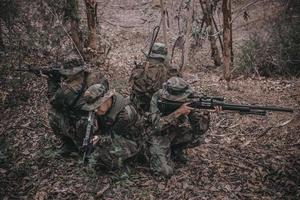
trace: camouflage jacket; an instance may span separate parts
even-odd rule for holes
[[[128,98],[124,98],[121,94],[117,93],[113,96],[113,101],[112,106],[106,115],[102,116],[97,116],[97,131],[96,129],[97,134],[106,135],[110,135],[113,137],[117,135],[125,137],[127,139],[135,141],[139,140],[143,133],[142,124],[142,119],[139,115],[134,107],[130,102]]]
[[[191,130],[196,134],[200,135],[207,131],[209,127],[210,117],[208,112],[203,112],[199,110],[195,110],[191,112],[188,116],[189,117],[183,116],[179,116],[181,117],[176,118],[174,113],[172,113],[166,116],[163,115],[158,108],[157,102],[160,97],[160,92],[161,94],[162,90],[160,90],[154,94],[151,100],[150,108],[151,116],[152,127],[153,131],[157,134],[162,134],[162,135],[178,131],[178,127],[184,127],[187,131]]]
[[[171,77],[174,76],[181,76],[177,69],[174,68],[167,64],[151,59],[146,61],[139,65],[134,68],[131,73],[130,81],[132,84],[132,88],[131,92],[130,99],[134,104],[137,108],[141,113],[149,111],[149,108],[152,95],[161,88],[163,83]]]

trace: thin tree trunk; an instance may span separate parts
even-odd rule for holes
[[[164,43],[167,49],[168,52],[168,42],[167,38],[166,21],[165,14],[164,1],[162,0],[160,0],[161,16],[162,21],[163,35]]]
[[[211,56],[214,61],[215,66],[219,66],[222,64],[221,61],[220,54],[217,45],[217,40],[215,34],[213,22],[213,11],[211,2],[208,0],[206,3],[206,12],[207,14],[206,21],[208,29],[208,34],[209,34],[208,38],[210,42],[211,46]]]
[[[85,0],[86,10],[88,27],[89,31],[88,42],[88,47],[89,47],[95,50],[96,48],[97,50],[97,35],[96,31],[97,15],[97,2],[94,0]]]
[[[184,40],[184,60],[183,64],[184,63],[183,67],[188,66],[189,64],[190,59],[189,57],[191,42],[190,40],[191,36],[192,28],[192,24],[193,6],[194,2],[195,1],[191,0],[190,3],[187,8],[187,27]]]
[[[65,17],[68,19],[69,19],[71,27],[70,29],[72,40],[74,41],[75,47],[80,53],[82,53],[83,47],[82,42],[82,38],[80,33],[79,24],[78,5],[78,1],[76,0],[67,0],[66,5]]]
[[[72,39],[74,42],[76,46],[77,47],[74,47],[78,49],[80,53],[82,53],[83,47],[82,42],[79,31],[79,25],[77,20],[73,20],[73,18],[70,23],[71,23],[71,31],[70,29]]]
[[[223,28],[224,26],[223,35],[223,41],[224,45],[223,57],[224,69],[224,73],[223,75],[228,84],[230,80],[231,56],[230,41],[230,12],[231,12],[230,8],[231,0],[223,0],[222,8],[223,12]]]
[[[0,50],[4,50],[5,49],[3,39],[2,31],[2,27],[1,18],[0,20]]]
[[[233,63],[234,59],[233,48],[233,44],[232,29],[232,23],[233,25],[232,18],[232,14],[231,9],[232,11],[231,4],[231,0],[229,0],[229,13],[230,29],[230,44],[231,58],[230,56],[231,60],[231,63]]]
[[[213,16],[212,15],[212,20],[217,33],[218,33],[218,37],[221,49],[222,52],[224,48],[223,49],[223,44],[220,32],[219,31],[217,24]]]

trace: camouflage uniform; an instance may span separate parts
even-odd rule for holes
[[[155,43],[151,51],[149,56],[146,61],[141,64],[137,65],[132,71],[130,79],[132,83],[132,90],[130,96],[130,100],[134,103],[138,110],[143,113],[149,111],[149,108],[152,95],[161,88],[163,83],[171,77],[180,75],[177,69],[168,64],[167,51],[165,45],[161,43]]]
[[[183,79],[177,77],[173,77],[168,80],[164,88],[154,94],[151,101],[150,109],[152,116],[152,126],[153,130],[149,141],[150,161],[150,168],[155,172],[161,173],[167,176],[172,176],[174,164],[171,156],[176,156],[176,152],[181,154],[183,149],[197,146],[201,137],[208,128],[210,119],[208,113],[203,113],[198,110],[193,110],[187,117],[183,115],[177,118],[175,117],[174,112],[168,115],[166,115],[159,110],[158,105],[158,99],[165,99],[173,101],[185,102],[189,95],[193,93],[191,89]],[[183,91],[179,93],[180,89]]]
[[[49,122],[54,134],[61,139],[63,143],[66,147],[76,151],[81,147],[84,135],[85,134],[76,130],[82,127],[86,127],[87,122],[88,112],[82,110],[81,107],[84,103],[83,94],[87,87],[93,84],[98,83],[104,83],[108,88],[108,83],[106,79],[99,73],[91,73],[85,70],[84,66],[64,66],[65,68],[60,71],[60,74],[66,78],[64,80],[52,79],[50,78],[48,81],[48,92],[50,97],[50,101],[51,107],[48,114]]]
[[[128,98],[124,98],[121,94],[112,91],[107,92],[109,98],[112,97],[112,104],[108,111],[105,115],[97,116],[96,119],[96,123],[93,135],[99,135],[100,140],[94,147],[94,151],[92,156],[98,164],[107,168],[112,169],[121,167],[126,160],[133,157],[139,153],[143,146],[141,142],[141,138],[143,133],[142,123],[142,119],[138,114],[134,106],[130,102]],[[85,95],[87,103],[83,108],[88,111],[92,111],[101,105],[102,98],[105,98],[104,91],[100,89],[102,84],[97,84],[92,86],[86,91]],[[91,99],[90,104],[88,99]],[[100,101],[95,101],[96,98]],[[104,139],[105,138],[104,142],[100,142]]]

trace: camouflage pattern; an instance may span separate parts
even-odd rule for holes
[[[86,102],[85,105],[82,106],[82,109],[88,111],[92,111],[94,110],[103,104],[104,102],[115,94],[114,90],[108,91],[106,87],[102,84],[95,84],[91,86],[85,91],[84,96]]]
[[[197,146],[199,143],[202,135],[208,130],[210,118],[208,112],[202,112],[199,110],[194,110],[187,116],[181,116],[176,118],[174,112],[164,117],[164,114],[160,112],[157,105],[158,99],[167,96],[164,94],[168,93],[165,88],[155,93],[152,98],[150,107],[152,124],[152,133],[149,140],[150,162],[150,167],[152,171],[163,174],[167,176],[172,175],[174,167],[173,159],[172,161],[171,156],[171,151],[177,149],[181,150],[187,148],[191,148]],[[180,101],[182,96],[178,95]],[[169,96],[174,97],[174,94]]]
[[[140,64],[135,66],[131,73],[130,81],[132,84],[132,88],[130,96],[130,99],[141,113],[148,112],[152,95],[161,88],[163,83],[173,76],[180,76],[178,69],[168,64],[165,60],[159,59],[155,59],[156,56],[161,58],[166,56],[166,50],[162,50],[165,48],[163,44],[159,43],[155,43],[152,50],[151,55],[155,57],[149,57],[148,60]]]
[[[164,44],[162,43],[154,43],[150,53],[149,56],[150,58],[159,59],[165,60],[167,57],[167,50]]]
[[[51,107],[48,114],[49,118],[49,122],[54,134],[61,139],[63,143],[66,142],[74,144],[78,149],[81,147],[85,132],[80,131],[80,129],[85,129],[87,124],[88,112],[81,109],[84,104],[85,100],[82,95],[78,97],[82,89],[84,91],[88,87],[96,83],[102,83],[108,87],[108,83],[101,73],[90,73],[83,71],[80,73],[72,76],[68,76],[66,80],[62,80],[58,83],[53,81],[53,83],[51,79],[48,80],[48,88],[52,90],[50,95],[50,101]]]
[[[85,135],[85,132],[80,131],[87,128],[87,115],[75,115],[65,114],[61,112],[58,112],[55,108],[51,108],[48,113],[50,127],[52,128],[53,132],[58,138],[62,140],[63,143],[68,143],[69,145],[73,145],[79,150],[82,145],[82,142]]]
[[[100,136],[100,140],[101,142],[101,137],[108,137],[110,138],[109,142],[100,143],[102,142],[96,143],[93,156],[96,161],[98,165],[103,166],[109,169],[113,169],[122,167],[125,162],[139,153],[143,147],[142,139],[143,133],[143,127],[142,118],[138,114],[136,110],[132,104],[128,101],[130,100],[125,98],[117,92],[116,94],[112,96],[113,102],[112,106],[108,112],[108,113],[103,116],[97,116],[97,125],[95,130],[95,134]]]

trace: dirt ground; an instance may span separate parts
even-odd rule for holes
[[[192,84],[194,88],[210,96],[224,96],[226,101],[235,103],[269,105],[294,108],[294,113],[269,112],[266,116],[242,115],[235,113],[223,112],[219,114],[211,114],[211,125],[209,130],[204,136],[200,146],[186,151],[189,161],[186,166],[177,165],[174,175],[169,179],[153,176],[145,164],[132,164],[131,171],[128,177],[124,177],[123,173],[118,171],[104,172],[82,164],[81,157],[71,158],[62,158],[54,153],[59,143],[52,133],[48,123],[47,112],[49,107],[46,95],[46,81],[34,76],[28,75],[24,82],[19,82],[21,90],[11,90],[7,96],[17,96],[10,100],[16,102],[15,106],[0,108],[0,165],[0,199],[34,199],[38,200],[51,199],[123,199],[229,199],[300,199],[300,115],[299,111],[300,99],[300,80],[295,78],[237,77],[231,81],[231,89],[227,90],[225,82],[221,81],[221,69],[209,69],[197,62],[206,58],[199,57],[195,61],[193,69],[187,69],[184,74],[184,78]],[[106,73],[110,81],[111,87],[128,96],[128,78],[135,59],[142,59],[141,49],[145,48],[145,42],[149,36],[153,27],[159,20],[159,8],[154,8],[149,1],[116,0],[99,2],[99,7],[103,9],[100,15],[100,32],[105,33],[105,37],[113,45],[109,57],[109,67]],[[248,36],[249,28],[238,21],[235,26],[238,41]],[[204,48],[200,55],[209,56],[209,51]],[[255,22],[257,15],[250,15]]]

